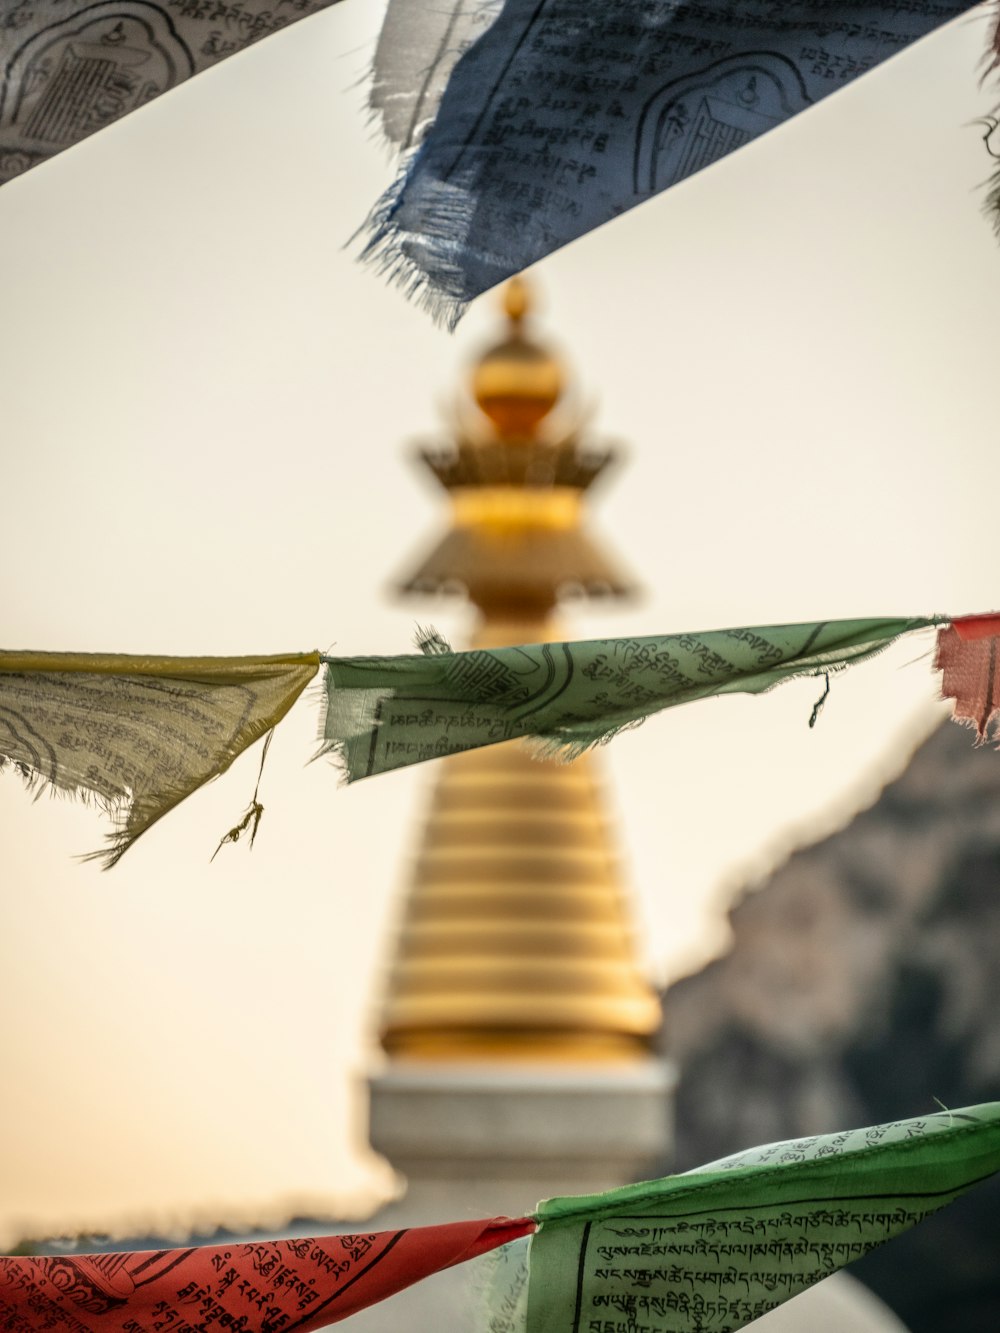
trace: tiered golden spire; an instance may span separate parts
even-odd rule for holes
[[[523,279],[514,279],[505,287],[506,335],[481,355],[470,378],[471,399],[460,399],[453,441],[421,452],[422,460],[452,497],[452,526],[401,587],[409,593],[463,590],[488,620],[507,615],[545,617],[551,612],[560,593],[569,589],[595,596],[622,596],[634,591],[634,584],[582,526],[582,496],[613,459],[612,451],[582,444],[580,414],[566,404],[567,375],[557,357],[531,336],[530,293]]]
[[[659,1005],[640,972],[601,794],[588,756],[567,765],[537,761],[517,742],[444,759],[404,913],[384,1011],[382,1043],[389,1055],[419,1058],[494,1058],[606,1059],[642,1055],[660,1020]],[[561,636],[553,617],[558,597],[568,587],[594,595],[625,596],[633,587],[583,527],[582,495],[612,459],[610,451],[581,446],[578,420],[563,406],[567,376],[558,358],[530,335],[530,291],[516,278],[505,287],[506,336],[481,356],[471,375],[471,398],[453,443],[421,455],[453,500],[452,526],[402,587],[407,593],[462,589],[482,612],[474,647],[550,640]]]

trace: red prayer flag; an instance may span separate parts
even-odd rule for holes
[[[985,638],[1000,636],[1000,613],[988,613],[959,617],[951,622],[959,637],[964,641],[970,641]]]
[[[305,1333],[325,1327],[434,1273],[486,1252],[535,1230],[533,1219],[495,1218],[402,1230],[164,1250],[22,1258],[0,1256],[0,1327],[10,1333],[34,1333],[42,1327],[69,1333],[203,1333]]]
[[[938,630],[935,668],[942,671],[942,696],[954,700],[954,718],[975,728],[980,741],[985,740],[990,723],[1000,710],[1000,622],[996,616],[965,617]]]

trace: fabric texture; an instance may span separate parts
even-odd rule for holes
[[[336,1],[332,0],[96,0],[11,0],[0,8],[0,183],[10,180],[247,46]]]
[[[433,122],[450,75],[459,58],[490,25],[500,9],[503,0],[390,0],[379,36],[372,73],[369,108],[389,142],[404,153],[417,145]]]
[[[760,693],[798,675],[823,675],[874,655],[903,633],[942,623],[943,618],[837,621],[688,633],[644,638],[546,644],[423,656],[326,659],[325,749],[341,758],[349,781],[449,754],[521,737],[536,740],[544,754],[571,758],[663,708],[728,692]]]
[[[371,215],[366,256],[441,317],[454,323],[469,300],[575,238],[711,164],[847,84],[940,25],[975,7],[967,0],[784,0],[684,0],[505,0],[499,17],[455,65],[435,120],[402,177]]]
[[[543,757],[572,758],[667,707],[730,693],[762,693],[794,677],[815,676],[824,682],[808,721],[813,725],[828,693],[830,674],[871,657],[905,633],[939,627],[936,665],[957,720],[975,724],[981,739],[1000,708],[1000,615],[951,618],[943,616],[828,621],[577,642],[548,643],[455,653],[431,633],[421,655],[334,658],[314,652],[271,657],[203,658],[0,652],[0,769],[13,768],[33,787],[48,787],[102,804],[116,819],[109,850],[93,854],[112,866],[142,832],[198,787],[225,771],[244,749],[274,728],[324,663],[322,752],[334,756],[348,781],[495,743],[524,738]],[[253,839],[263,810],[256,791],[245,814],[218,844]]]
[[[588,1333],[593,1330],[640,1328],[650,1333],[730,1333],[922,1220],[1000,1168],[1000,1104],[994,1103],[855,1131],[769,1145],[663,1180],[626,1187],[593,1197],[549,1200],[538,1207],[539,1229],[528,1244],[527,1298],[507,1305],[525,1312],[527,1333]],[[507,1290],[517,1290],[507,1274]]]
[[[1000,638],[993,636],[970,636],[956,624],[939,629],[934,666],[942,672],[942,697],[953,700],[954,719],[976,730],[979,742],[986,740],[991,723],[1000,711]]]
[[[72,1333],[153,1333],[153,1329],[182,1333],[279,1333],[304,1333],[323,1328],[440,1270],[472,1258],[534,1229],[531,1219],[495,1218],[402,1230],[179,1249],[25,1258],[0,1256],[0,1328],[10,1333],[34,1333],[41,1328],[57,1328]]]
[[[304,1333],[320,1329],[441,1269],[496,1250],[483,1318],[492,1333],[612,1333],[640,1328],[645,1333],[730,1333],[923,1219],[1000,1169],[1000,1104],[992,1103],[873,1127],[758,1147],[680,1175],[589,1196],[555,1198],[541,1203],[534,1215],[382,1232],[168,1250],[37,1257],[0,1257],[0,1328],[15,1333],[56,1326],[74,1333],[146,1333],[155,1328],[191,1333],[228,1329],[240,1333]]]
[[[10,764],[32,785],[38,784],[96,801],[114,814],[116,825],[108,851],[93,854],[111,867],[145,830],[196,789],[226,770],[239,754],[278,723],[316,673],[320,659],[317,653],[273,657],[195,658],[0,652],[0,768]]]

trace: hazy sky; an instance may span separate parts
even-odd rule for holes
[[[350,236],[394,169],[364,118],[362,87],[382,9],[373,0],[347,0],[217,67],[0,191],[0,372],[5,647],[219,654],[334,648],[339,653],[408,651],[416,618],[459,636],[466,621],[454,607],[392,602],[385,590],[443,519],[443,504],[407,460],[410,440],[437,429],[437,408],[495,320],[495,296],[482,298],[452,338],[355,262]],[[539,265],[549,323],[600,409],[594,428],[627,441],[629,457],[595,505],[597,523],[648,587],[642,606],[576,617],[578,637],[862,615],[979,611],[999,605],[1000,535],[993,510],[1000,252],[978,206],[989,163],[972,120],[995,100],[977,84],[987,20],[978,10],[793,122]],[[257,752],[161,823],[108,875],[72,859],[102,842],[98,813],[59,799],[30,802],[15,777],[0,778],[0,939],[3,997],[0,1226],[6,1240],[24,1231],[281,1213],[292,1195],[326,1208],[384,1182],[365,1159],[351,1079],[370,1061],[370,1011],[432,766],[340,789],[332,765],[312,764],[318,709],[306,699],[280,728],[266,764],[258,848],[210,853],[250,799]],[[691,969],[723,943],[722,912],[736,886],[814,828],[831,828],[870,799],[937,715],[927,642],[912,641],[836,682],[819,726],[806,728],[816,683],[676,710],[619,739],[606,753],[647,956],[658,979]]]

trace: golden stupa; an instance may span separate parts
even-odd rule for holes
[[[638,964],[630,916],[594,763],[587,755],[570,764],[536,760],[522,743],[514,742],[443,759],[409,889],[383,1011],[381,1044],[392,1058],[607,1061],[646,1056],[661,1019],[659,1005]],[[579,416],[566,407],[567,374],[558,357],[532,336],[530,290],[517,278],[505,287],[506,335],[480,357],[471,374],[471,393],[451,443],[420,455],[452,500],[451,526],[402,586],[404,592],[464,591],[481,613],[472,644],[481,647],[564,638],[555,618],[558,599],[567,592],[620,597],[632,591],[631,582],[584,528],[583,497],[611,461],[613,453],[581,443]]]

